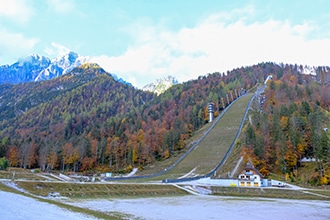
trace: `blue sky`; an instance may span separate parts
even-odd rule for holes
[[[19,59],[34,53],[54,58],[64,54],[70,50],[84,56],[90,56],[106,70],[139,87],[167,75],[173,75],[181,82],[214,72],[225,72],[234,68],[270,61],[306,65],[330,65],[330,0],[293,0],[289,1],[279,0],[268,1],[254,0],[239,0],[235,1],[219,0],[123,0],[0,0],[0,65],[13,63]]]

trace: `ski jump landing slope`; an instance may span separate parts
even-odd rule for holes
[[[219,120],[215,120],[210,123],[216,123],[213,128],[205,136],[193,150],[182,160],[174,167],[166,173],[166,177],[171,179],[184,178],[188,178],[205,175],[209,173],[220,164],[223,159],[229,155],[226,155],[236,138],[238,133],[240,132],[242,122],[245,118],[245,114],[253,97],[253,94],[247,94],[234,102],[227,110]]]

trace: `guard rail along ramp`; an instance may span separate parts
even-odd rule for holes
[[[109,177],[105,178],[105,181],[126,180],[133,179],[144,179],[161,176],[172,169],[183,160],[187,157],[187,155],[195,149],[199,144],[209,133],[223,116],[230,108],[235,103],[240,99],[245,96],[246,96],[246,94],[239,97],[230,103],[213,122],[209,129],[202,135],[202,137],[197,140],[191,148],[180,157],[177,161],[167,168],[160,172],[148,175],[137,176],[121,177]],[[212,176],[214,172],[220,168],[225,162],[229,156],[232,149],[236,141],[240,134],[249,109],[250,109],[252,102],[254,99],[256,95],[254,94],[251,98],[245,111],[245,113],[240,125],[240,126],[234,139],[230,147],[225,155],[218,165],[210,172],[204,175],[195,177],[175,179],[165,179],[161,181],[164,183],[172,183],[190,181],[208,177]]]
[[[250,100],[245,111],[244,116],[242,119],[241,123],[235,137],[232,142],[228,150],[225,155],[217,166],[207,174],[198,176],[185,178],[175,179],[165,179],[161,182],[166,183],[174,183],[191,181],[210,177],[225,163],[229,156],[240,134],[242,129],[249,110],[254,99],[256,95],[253,95]]]

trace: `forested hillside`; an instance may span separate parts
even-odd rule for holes
[[[174,86],[164,93],[158,96],[153,93],[138,90],[130,86],[114,81],[110,74],[105,73],[98,65],[86,65],[74,69],[71,73],[49,81],[22,84],[13,86],[9,85],[1,86],[1,155],[7,157],[11,166],[17,166],[27,168],[39,167],[43,169],[62,169],[78,171],[97,169],[119,172],[125,172],[127,167],[140,166],[170,157],[176,151],[185,147],[185,140],[208,121],[207,104],[212,101],[216,103],[229,92],[235,89],[253,86],[258,80],[244,79],[245,75],[226,75],[218,73],[210,74],[188,82]],[[256,75],[259,79],[264,79],[264,73],[260,70]]]
[[[330,184],[330,117],[329,113],[330,107],[330,94],[329,77],[330,73],[325,69],[319,68],[316,76],[301,74],[295,66],[285,66],[282,71],[274,74],[273,80],[269,82],[266,90],[260,99],[261,108],[257,108],[252,114],[252,119],[245,131],[244,139],[242,140],[243,148],[243,155],[252,158],[255,166],[266,176],[271,173],[284,174],[288,181],[309,183],[313,185],[326,184]],[[311,173],[301,173],[299,168],[306,166],[310,166],[312,163],[314,168]]]
[[[0,158],[4,156],[8,159],[11,166],[30,168],[39,167],[43,170],[59,169],[63,170],[129,172],[132,167],[141,167],[169,157],[186,146],[186,140],[208,121],[207,104],[214,101],[216,107],[215,116],[221,111],[222,103],[227,104],[226,95],[230,101],[236,98],[239,89],[253,89],[258,83],[262,84],[267,76],[271,74],[275,77],[265,92],[265,101],[261,110],[253,113],[253,122],[246,130],[246,138],[240,142],[248,154],[265,174],[270,171],[291,173],[297,165],[299,158],[306,156],[322,157],[322,167],[329,163],[329,152],[327,147],[322,150],[306,140],[308,135],[310,141],[322,136],[322,127],[329,127],[329,87],[323,78],[324,72],[321,68],[317,76],[303,75],[297,66],[290,65],[282,66],[271,63],[264,63],[253,66],[239,68],[225,73],[212,73],[184,83],[175,85],[158,96],[154,93],[143,91],[116,81],[96,64],[85,64],[75,69],[69,74],[47,81],[14,85],[0,85]],[[294,130],[295,122],[302,126]],[[318,123],[312,117],[317,117]],[[297,159],[291,161],[291,157]]]

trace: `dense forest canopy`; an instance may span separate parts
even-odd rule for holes
[[[329,126],[330,95],[328,78],[329,70],[325,68],[319,68],[316,76],[301,74],[301,67],[294,65],[279,65],[271,63],[262,63],[257,65],[235,69],[226,73],[213,73],[172,87],[159,95],[137,89],[114,80],[112,76],[95,64],[85,64],[75,69],[70,73],[52,80],[14,85],[0,85],[0,158],[5,156],[11,165],[26,168],[39,167],[43,170],[59,169],[63,170],[84,171],[93,170],[119,172],[127,172],[134,166],[142,166],[166,159],[175,152],[185,148],[185,141],[208,121],[207,105],[211,102],[215,103],[217,116],[228,99],[236,98],[238,90],[252,89],[258,84],[262,84],[267,76],[272,73],[274,80],[270,81],[264,95],[266,101],[253,112],[253,121],[245,130],[245,139],[240,141],[244,146],[244,152],[255,160],[256,166],[266,174],[271,171],[288,173],[291,177],[299,165],[299,160],[304,157],[316,157],[320,163],[320,178],[328,175],[325,170],[329,164],[329,137],[322,129]]]
[[[330,92],[329,81],[324,81],[326,72],[319,71],[317,76],[307,75],[301,74],[297,69],[290,66],[285,66],[282,72],[278,72],[269,84],[262,97],[263,103],[251,113],[252,119],[246,129],[243,141],[243,154],[253,159],[253,163],[257,166],[264,175],[268,176],[270,172],[286,174],[286,180],[296,181],[299,177],[297,169],[305,165],[303,161],[314,161],[318,164],[312,176],[306,178],[308,182],[314,185],[319,184],[330,184],[330,136],[329,132],[330,124]]]

